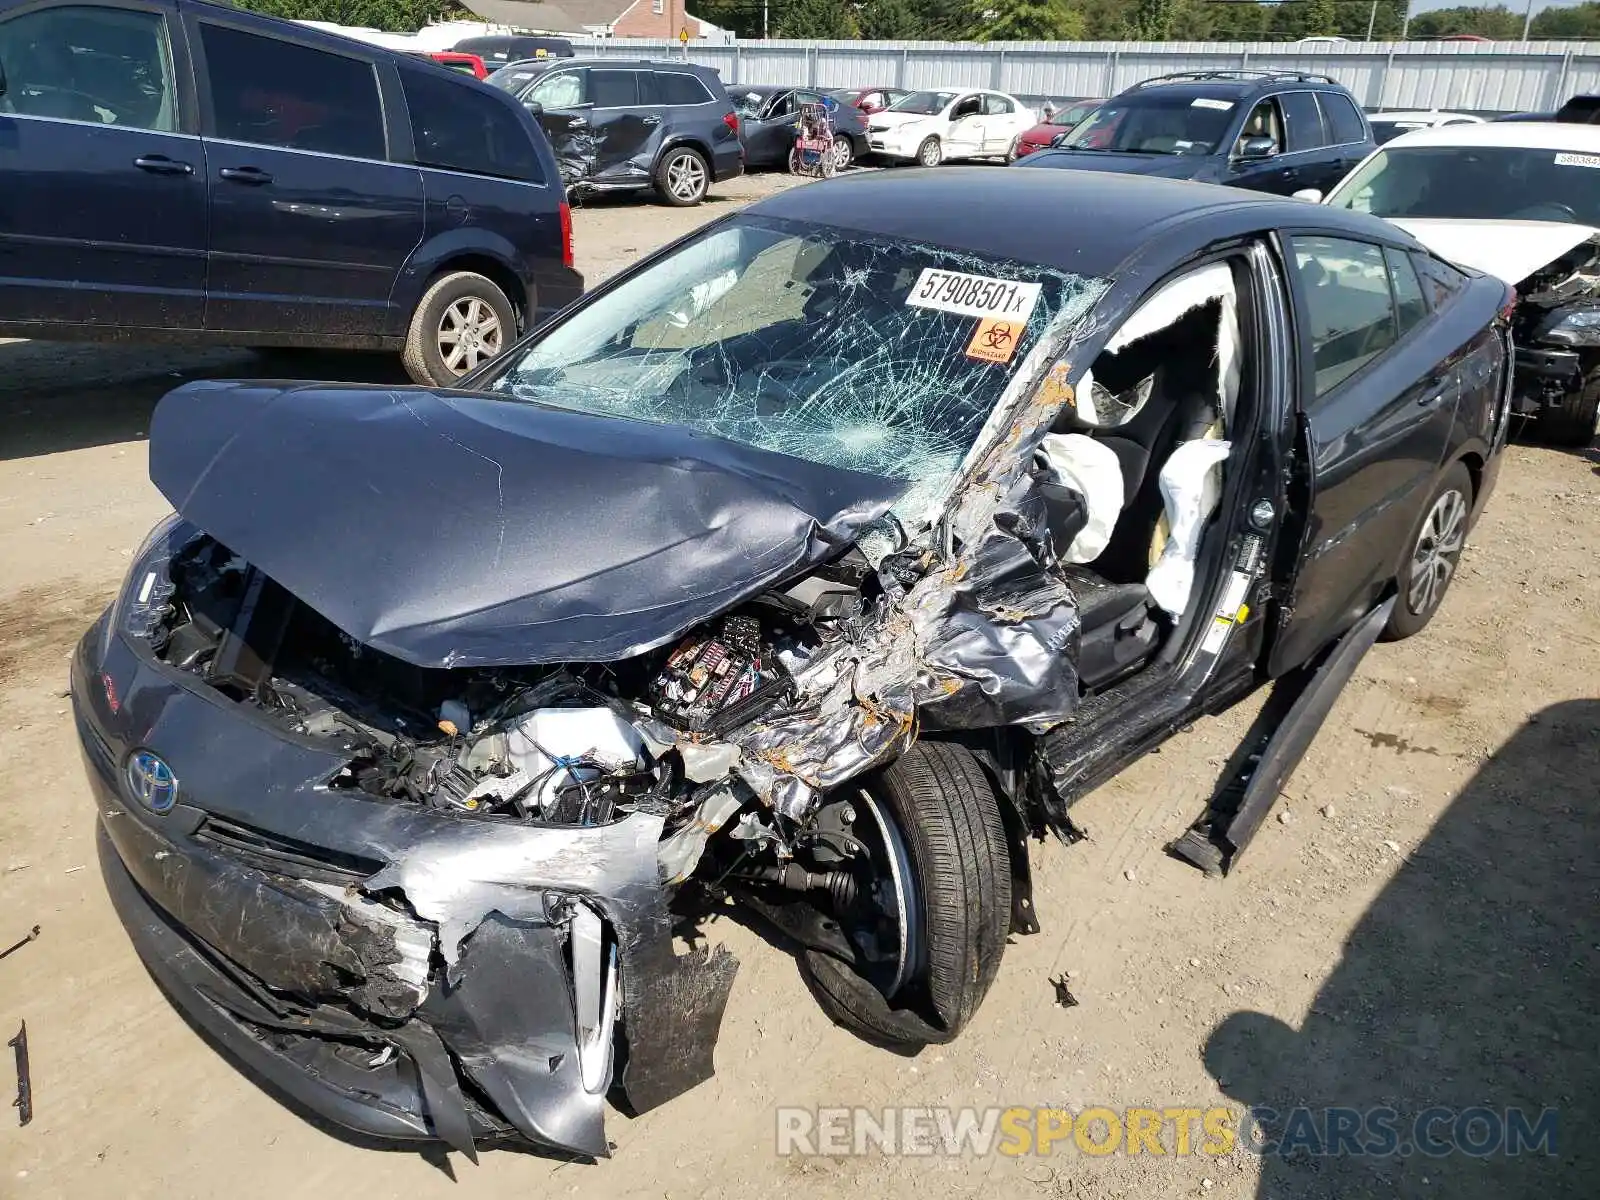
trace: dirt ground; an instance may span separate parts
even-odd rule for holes
[[[0,352],[0,950],[39,924],[39,938],[0,961],[0,1039],[27,1019],[36,1116],[26,1129],[0,1114],[0,1197],[433,1196],[739,1197],[945,1196],[1110,1197],[1593,1196],[1600,1097],[1600,756],[1600,455],[1515,444],[1443,613],[1420,638],[1376,648],[1360,669],[1241,867],[1227,880],[1206,879],[1161,851],[1198,811],[1253,706],[1202,722],[1082,802],[1089,842],[1039,847],[1034,863],[1040,935],[1013,939],[995,987],[965,1037],[910,1058],[866,1045],[824,1019],[787,952],[731,921],[710,928],[742,958],[710,1083],[639,1119],[609,1116],[615,1156],[592,1166],[498,1150],[474,1167],[459,1156],[358,1146],[302,1118],[255,1086],[184,1023],[141,967],[108,902],[95,861],[91,805],[64,696],[69,649],[117,588],[133,548],[167,507],[147,480],[144,429],[154,402],[181,379],[264,372],[252,354],[9,343]],[[774,1148],[777,1106],[1015,1105],[1069,1108],[1297,1105],[1559,1109],[1557,1157],[1332,1158],[1087,1154],[1068,1144],[1049,1157],[780,1157]],[[699,211],[612,203],[577,212],[579,264],[594,281],[659,243],[788,181],[770,176],[735,182]],[[331,356],[316,369],[352,380],[399,378],[392,362]],[[1065,973],[1078,1007],[1058,1006],[1051,980]],[[0,1094],[10,1099],[10,1052],[0,1059]]]

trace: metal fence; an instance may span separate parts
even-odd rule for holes
[[[819,87],[888,86],[911,88],[958,86],[993,88],[1031,101],[1112,95],[1140,80],[1172,71],[1247,68],[1297,69],[1328,74],[1347,87],[1366,108],[1434,108],[1486,113],[1554,109],[1571,93],[1600,92],[1600,42],[1460,43],[1271,43],[993,42],[989,43],[745,41],[732,46],[680,45],[664,41],[629,39],[577,44],[581,54],[638,58],[682,56],[719,71],[726,84],[786,84]]]

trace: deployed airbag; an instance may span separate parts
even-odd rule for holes
[[[1170,534],[1158,560],[1147,576],[1146,585],[1154,602],[1174,617],[1181,617],[1186,610],[1194,582],[1195,564],[1205,525],[1215,511],[1221,498],[1222,466],[1230,451],[1229,441],[1198,438],[1179,445],[1162,468],[1159,478]]]
[[[1079,564],[1089,563],[1098,557],[1108,544],[1125,500],[1125,484],[1120,460],[1109,446],[1085,434],[1046,434],[1041,445],[1041,456],[1058,481],[1080,493],[1085,501],[1088,517],[1084,528],[1074,539],[1065,556],[1068,562]]]

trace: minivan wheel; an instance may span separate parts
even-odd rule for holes
[[[1457,461],[1445,473],[1436,486],[1409,543],[1409,549],[1398,576],[1398,593],[1396,604],[1383,634],[1385,640],[1401,640],[1420,632],[1436,614],[1456,573],[1469,526],[1473,488],[1471,477],[1465,465]]]
[[[967,748],[949,743],[920,742],[871,780],[853,800],[855,836],[871,850],[875,869],[873,923],[848,934],[859,945],[866,933],[873,952],[854,965],[820,949],[808,949],[802,964],[819,1003],[836,1022],[875,1042],[911,1046],[951,1041],[973,1017],[998,971],[1011,918],[1011,876],[1008,845],[998,800],[983,769]]]
[[[517,339],[516,308],[498,285],[486,277],[472,271],[456,271],[441,276],[429,287],[413,314],[402,358],[406,370],[414,381],[425,386],[448,387],[463,375],[499,355]]]
[[[706,161],[697,151],[687,148],[679,148],[669,152],[659,163],[656,174],[656,185],[661,198],[669,205],[683,207],[698,205],[704,198],[709,188],[710,174]]]
[[[937,137],[930,136],[922,143],[917,152],[916,160],[919,165],[925,167],[936,167],[942,162],[942,147]]]

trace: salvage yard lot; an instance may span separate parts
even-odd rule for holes
[[[1233,878],[1208,880],[1161,851],[1193,818],[1252,715],[1253,704],[1200,724],[1092,795],[1075,810],[1091,840],[1038,848],[1033,862],[1040,935],[1014,939],[987,1002],[960,1041],[908,1058],[869,1046],[827,1023],[783,948],[726,919],[707,928],[742,958],[710,1083],[637,1120],[610,1116],[615,1158],[594,1166],[488,1150],[476,1169],[458,1156],[358,1146],[306,1121],[259,1090],[187,1025],[150,981],[109,906],[94,857],[93,813],[64,696],[68,652],[117,587],[131,551],[166,507],[146,477],[145,428],[155,400],[183,379],[269,372],[271,365],[245,352],[0,343],[0,929],[0,949],[39,924],[41,937],[0,962],[0,1038],[28,1020],[36,1116],[26,1129],[0,1116],[0,1197],[452,1195],[498,1196],[1135,1196],[1591,1196],[1600,1095],[1600,637],[1600,455],[1515,444],[1443,612],[1421,637],[1370,654]],[[778,1107],[969,1105],[1085,1108],[1352,1106],[1559,1109],[1559,1158],[1324,1159],[1297,1164],[1249,1155],[1086,1155],[1068,1138],[1051,1157],[778,1157]],[[720,186],[700,210],[602,203],[575,213],[578,264],[591,284],[700,223],[794,181],[763,175]],[[404,380],[393,360],[323,356],[308,369],[376,383]],[[1065,975],[1078,1007],[1060,1007],[1052,980]],[[10,1096],[10,1057],[0,1058],[0,1095]]]

